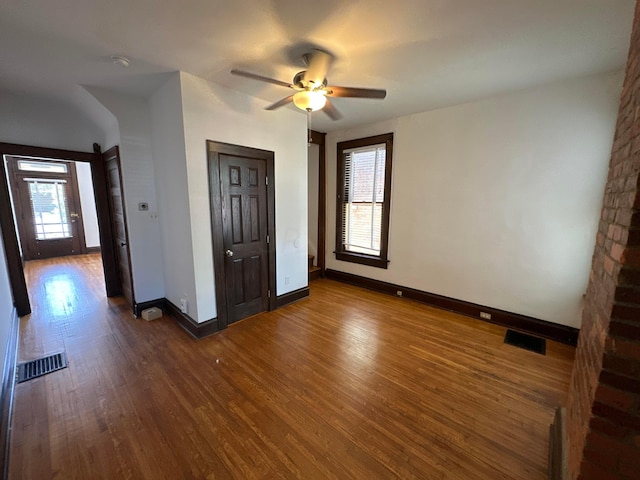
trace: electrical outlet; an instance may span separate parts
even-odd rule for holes
[[[290,281],[290,277],[289,276],[285,276],[284,281],[285,285],[289,285]]]
[[[401,297],[403,296],[403,292],[400,290],[397,291],[397,296]]]
[[[486,319],[489,320],[492,318],[491,314],[486,312],[480,312],[480,318]]]

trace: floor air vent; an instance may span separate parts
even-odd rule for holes
[[[67,361],[65,353],[61,352],[41,358],[27,362],[18,365],[18,384],[41,376],[67,367]]]
[[[504,341],[504,343],[528,350],[539,354],[546,355],[546,343],[545,339],[540,338],[511,330],[507,330]]]

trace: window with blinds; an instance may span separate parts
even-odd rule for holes
[[[338,175],[338,189],[336,255],[338,259],[387,268],[387,253],[391,172],[392,134],[378,136],[338,143],[339,170]]]

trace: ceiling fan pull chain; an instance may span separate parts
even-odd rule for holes
[[[310,146],[312,142],[311,127],[311,110],[307,110],[307,127],[308,143],[308,147]]]

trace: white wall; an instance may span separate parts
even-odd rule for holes
[[[144,98],[118,93],[95,87],[86,87],[87,91],[92,95],[117,118],[120,136],[120,152],[125,203],[135,297],[137,303],[153,300],[164,297],[164,290],[161,237],[157,210],[151,142],[151,126],[148,102]],[[138,211],[138,205],[141,201],[149,205],[149,211]],[[117,135],[109,135],[111,141],[117,142]],[[107,144],[103,146],[103,152],[113,145]]]
[[[308,254],[314,256],[314,265],[317,265],[318,222],[318,205],[319,183],[319,145],[315,144],[309,144],[308,149],[308,239]]]
[[[583,295],[586,290],[606,177],[622,82],[622,72],[568,81],[336,133],[327,135],[328,240],[335,238],[335,208],[336,142],[394,131],[393,170],[388,270],[336,261],[331,240],[327,246],[327,267],[579,328]]]
[[[87,152],[92,152],[93,142],[104,142],[111,125],[118,126],[113,117],[79,86],[74,92],[73,101],[65,102],[53,99],[4,91],[0,92],[0,142]],[[87,247],[99,246],[99,238],[89,164],[77,162],[77,169]]]
[[[72,104],[35,96],[22,95],[10,92],[0,91],[0,142],[11,143],[88,152],[92,152],[92,144],[103,140],[104,134],[100,127],[87,115],[83,111]]]
[[[4,246],[4,242],[0,240],[0,373],[3,371],[7,345],[10,332],[14,309],[13,302],[13,298],[11,290]],[[0,232],[0,239],[2,238],[1,230]]]
[[[192,246],[187,175],[180,75],[176,72],[166,83],[155,92],[150,99],[150,107],[152,127],[152,142],[159,217],[162,241],[162,262],[164,266],[164,281],[165,297],[179,307],[181,298],[187,298],[189,314],[194,319],[198,317],[197,305],[195,301],[196,293],[193,250]]]
[[[192,242],[197,306],[197,321],[204,321],[216,316],[214,273],[213,264],[206,145],[206,139],[267,150],[275,151],[276,265],[276,294],[280,295],[307,286],[307,153],[306,120],[304,114],[285,108],[271,112],[263,110],[267,103],[222,87],[181,71],[180,76],[181,82]]]
[[[91,168],[90,163],[80,162],[75,162],[82,214],[82,218],[84,229],[85,243],[88,248],[100,246],[99,232],[97,218],[97,213],[95,203],[95,199],[92,181]]]

